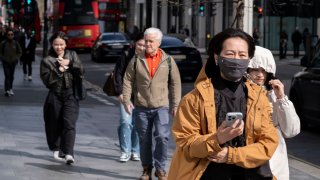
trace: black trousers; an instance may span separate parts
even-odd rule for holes
[[[5,87],[5,91],[9,91],[13,87],[14,75],[15,71],[16,63],[12,64],[7,62],[3,60],[2,62],[3,66],[4,73],[5,79],[4,83]]]
[[[45,129],[47,140],[48,145],[50,150],[55,151],[60,151],[64,154],[74,155],[74,148],[76,133],[76,122],[78,118],[79,112],[79,102],[74,98],[72,89],[68,89],[59,95],[51,91],[50,90],[48,94],[44,106],[43,110],[45,125]]]
[[[23,61],[23,72],[24,74],[28,74],[28,76],[31,76],[32,74],[32,61]]]
[[[294,57],[299,57],[299,48],[300,44],[295,44],[293,45],[294,49]]]
[[[269,165],[269,163],[266,163],[263,168],[266,168],[262,170],[261,168],[247,169],[237,166],[233,164],[215,163],[211,162],[206,169],[202,176],[200,180],[272,180],[272,174]],[[257,171],[261,170],[264,172],[270,173],[268,177],[264,177]]]

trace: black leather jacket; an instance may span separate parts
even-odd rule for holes
[[[57,57],[56,53],[52,51],[50,52],[48,56],[44,58],[41,62],[40,69],[40,75],[42,80],[45,85],[50,91],[54,91],[55,93],[60,94],[64,92],[66,90],[73,87],[73,76],[77,75],[82,76],[83,76],[84,72],[81,62],[78,57],[75,51],[65,50],[65,54],[63,58],[65,59],[69,59],[70,61],[69,68],[64,72],[60,72],[58,68],[59,68],[59,65],[56,59]]]

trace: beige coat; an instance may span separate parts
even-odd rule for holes
[[[198,78],[195,89],[186,95],[182,100],[179,106],[177,114],[173,123],[172,131],[176,142],[176,149],[173,157],[168,175],[169,180],[196,180],[200,179],[203,173],[210,162],[206,159],[212,152],[218,152],[222,150],[217,141],[216,134],[216,116],[214,98],[214,89],[210,80],[202,69]],[[271,120],[271,108],[267,98],[266,93],[260,86],[246,82],[247,90],[248,88],[247,111],[246,124],[245,128],[246,146],[234,148],[229,147],[228,154],[227,163],[236,165],[245,168],[254,168],[260,166],[270,159],[278,144],[278,137],[277,132]]]
[[[181,97],[181,81],[179,71],[175,62],[172,56],[170,62],[171,67],[171,71],[169,74],[169,65],[167,59],[169,57],[165,52],[161,50],[162,54],[160,62],[158,67],[153,78],[151,78],[149,72],[147,63],[144,54],[140,55],[135,59],[130,61],[127,68],[124,76],[123,85],[123,89],[124,105],[128,105],[132,103],[131,100],[131,95],[134,94],[134,105],[137,106],[149,108],[168,107],[169,105],[169,90],[172,98],[170,101],[172,102],[172,107],[177,107],[180,101]]]

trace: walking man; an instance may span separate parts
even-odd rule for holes
[[[300,32],[298,27],[296,27],[296,28],[292,35],[291,39],[293,43],[294,51],[294,58],[298,58],[299,56],[299,48],[302,41],[302,34]]]
[[[168,141],[170,132],[169,121],[169,101],[171,102],[172,115],[175,115],[181,96],[181,83],[179,71],[175,62],[172,57],[171,57],[158,47],[160,46],[163,35],[159,29],[151,27],[145,30],[144,34],[145,46],[145,52],[136,56],[136,58],[130,62],[125,72],[123,88],[124,104],[126,110],[130,115],[134,107],[135,109],[135,123],[139,138],[141,163],[143,167],[143,173],[139,180],[149,180],[154,166],[156,170],[155,175],[160,180],[166,180],[165,163],[167,157]],[[154,127],[154,132],[153,134],[155,145],[154,151],[153,152],[152,139],[152,130]],[[134,97],[134,103],[131,102],[131,97],[132,93]],[[169,100],[169,91],[172,98]]]
[[[32,30],[30,29],[29,28],[26,32],[26,34],[20,38],[20,44],[22,49],[22,53],[21,60],[23,64],[24,81],[25,80],[32,81],[32,62],[35,61],[35,57],[36,43],[35,37],[32,34]]]
[[[14,34],[13,30],[9,29],[6,34],[7,38],[7,39],[2,41],[0,45],[0,58],[2,59],[2,63],[5,77],[5,96],[13,96],[14,94],[13,89],[13,85],[15,69],[17,63],[19,59],[22,54],[22,52],[21,48],[19,44],[15,39],[14,41]]]

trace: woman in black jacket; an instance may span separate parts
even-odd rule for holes
[[[73,51],[66,50],[67,38],[63,32],[58,32],[53,34],[49,41],[52,46],[47,57],[46,57],[41,61],[40,70],[40,75],[43,82],[49,90],[44,106],[43,110],[45,125],[46,136],[49,149],[53,151],[53,155],[56,160],[65,161],[68,165],[74,163],[74,147],[76,131],[76,123],[79,113],[79,101],[74,94],[74,79],[78,76],[83,76],[84,71],[81,63],[76,53]]]
[[[19,41],[22,51],[22,55],[20,59],[22,61],[23,65],[24,80],[27,80],[32,81],[32,62],[35,61],[35,57],[36,43],[35,37],[32,34],[32,30],[30,29],[28,29],[25,35],[21,37],[20,42]]]
[[[134,58],[135,54],[138,54],[144,51],[145,47],[144,46],[144,37],[143,32],[137,35],[135,42],[135,48],[130,51],[128,56],[122,56],[117,62],[115,68],[115,90],[119,100],[120,104],[120,124],[118,128],[119,144],[120,144],[121,154],[119,160],[121,162],[127,162],[130,158],[135,161],[140,161],[139,144],[138,136],[137,132],[134,127],[134,120],[132,115],[127,114],[122,103],[123,101],[122,88],[123,90],[123,77],[130,60]]]

